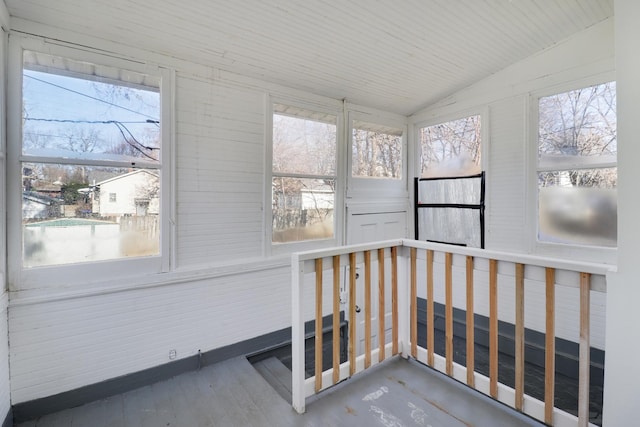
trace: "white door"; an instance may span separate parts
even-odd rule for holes
[[[355,214],[349,216],[347,235],[347,244],[355,244],[406,237],[407,231],[407,212],[387,212],[385,213],[377,213]],[[356,292],[357,318],[356,335],[358,344],[357,349],[358,355],[363,354],[365,346],[365,294],[364,289],[365,279],[364,264],[358,264],[357,269]],[[379,305],[378,288],[378,262],[372,262],[371,269],[371,345],[373,350],[378,347],[378,309]],[[385,343],[391,342],[391,262],[387,259],[385,266]],[[348,270],[345,282],[348,287]]]

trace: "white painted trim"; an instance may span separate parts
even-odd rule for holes
[[[407,131],[406,118],[399,118],[395,115],[390,115],[367,113],[348,109],[346,123],[346,165],[346,198],[351,199],[384,199],[395,198],[406,199],[408,195],[408,168]],[[389,126],[402,131],[401,142],[402,167],[400,179],[353,177],[353,124],[354,120]]]
[[[527,186],[525,190],[526,200],[526,217],[528,245],[532,254],[555,256],[556,255],[565,258],[577,259],[587,261],[602,262],[612,264],[616,262],[617,248],[538,241],[538,190],[537,173],[550,168],[538,168],[538,113],[539,98],[604,83],[615,80],[615,72],[608,71],[595,74],[568,82],[559,83],[530,92],[526,98],[527,105],[525,107],[526,132],[525,167],[526,174],[525,181]],[[612,167],[608,163],[606,167]]]
[[[11,20],[11,18],[5,2],[6,1],[2,0],[0,3],[0,25],[4,31],[8,32],[10,28]]]
[[[276,254],[286,254],[318,248],[339,246],[344,240],[345,205],[344,198],[344,169],[343,165],[345,155],[344,130],[344,112],[342,104],[336,105],[336,103],[320,104],[308,99],[296,99],[271,95],[266,97],[265,114],[265,134],[264,201],[265,205],[264,214],[265,221],[264,234],[264,252],[267,256]],[[336,115],[336,175],[330,177],[336,179],[336,186],[334,206],[334,237],[329,239],[310,240],[297,242],[273,244],[272,239],[272,186],[271,186],[273,174],[272,167],[273,160],[272,156],[273,138],[273,104],[288,105],[304,109]],[[294,176],[306,177],[302,174],[277,174],[275,175]]]
[[[305,355],[304,322],[304,263],[297,254],[293,254],[291,260],[292,296],[292,402],[292,406],[297,412],[301,414],[305,412],[305,369],[304,365]]]
[[[127,277],[126,284],[116,283],[112,280],[107,280],[74,286],[58,288],[54,287],[11,292],[10,307],[34,305],[45,303],[91,297],[145,289],[151,289],[193,282],[213,280],[219,278],[254,273],[290,267],[290,257],[275,257],[267,259],[242,260],[232,263],[222,264],[200,269],[177,269],[167,273],[152,275],[142,275]]]
[[[416,159],[415,165],[416,169],[415,172],[418,176],[421,175],[421,145],[418,140],[419,136],[418,129],[461,119],[476,115],[480,116],[481,124],[481,162],[480,166],[482,171],[489,171],[489,155],[490,151],[489,144],[490,135],[489,128],[489,105],[481,105],[443,114],[439,114],[439,112],[433,112],[419,120],[415,120],[417,118],[410,118],[409,123],[413,125],[415,142],[416,147],[415,151]]]

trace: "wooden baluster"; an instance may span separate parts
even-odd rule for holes
[[[553,425],[554,397],[555,367],[555,270],[552,268],[546,268],[546,321],[545,344],[545,424]]]
[[[411,351],[411,355],[413,358],[417,358],[417,276],[417,248],[410,248],[410,272],[411,270],[410,279],[410,329]]]
[[[590,277],[590,273],[580,273],[580,336],[579,359],[579,380],[578,403],[578,423],[579,427],[587,427],[589,423],[589,402],[590,398],[589,394],[590,388]]]
[[[340,377],[340,348],[341,344],[340,337],[340,256],[336,254],[333,258],[333,321],[332,340],[333,358],[332,362],[333,366],[333,384],[338,384]]]
[[[466,356],[467,384],[471,387],[475,387],[475,375],[474,377],[475,365],[474,360],[475,354],[475,350],[474,346],[475,342],[474,317],[474,294],[473,265],[474,261],[472,256],[467,256],[466,259]]]
[[[445,347],[446,369],[447,375],[452,376],[453,374],[453,302],[452,279],[452,264],[453,254],[447,252],[445,255],[445,330]]]
[[[364,313],[365,319],[365,369],[370,367],[371,363],[371,251],[364,251],[365,269],[365,287],[364,291],[365,301]]]
[[[428,365],[433,367],[434,365],[435,320],[434,305],[434,278],[433,274],[434,254],[434,250],[427,250],[426,275],[427,273],[427,314],[426,312],[427,320],[427,361]]]
[[[349,290],[349,358],[350,376],[354,376],[356,369],[356,342],[357,344],[356,335],[356,253],[350,253],[349,256],[350,269]]]
[[[378,331],[379,353],[379,361],[383,361],[385,358],[385,283],[385,272],[384,259],[385,251],[383,247],[378,250]]]
[[[490,279],[489,288],[490,294],[489,298],[490,312],[490,316],[489,320],[490,326],[489,338],[490,356],[490,394],[492,397],[497,399],[498,386],[497,387],[498,379],[498,304],[497,280],[498,266],[498,260],[490,259]]]

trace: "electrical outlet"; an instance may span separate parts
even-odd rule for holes
[[[170,360],[174,360],[177,356],[177,351],[174,349],[173,349],[169,351],[169,358]]]

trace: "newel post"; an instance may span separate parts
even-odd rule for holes
[[[304,261],[300,261],[298,254],[293,254],[291,264],[292,282],[292,406],[297,412],[301,414],[305,412],[305,383],[304,360],[305,356],[304,323],[303,289],[304,283]]]
[[[410,264],[407,259],[409,248],[405,246],[399,246],[398,249],[398,333],[400,349],[402,357],[406,359],[410,356],[410,311],[411,307],[410,296],[410,285],[409,281],[410,273]]]

